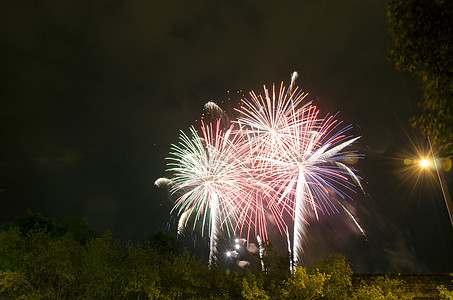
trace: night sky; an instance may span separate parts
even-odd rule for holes
[[[404,158],[415,157],[417,148],[427,148],[427,141],[409,126],[409,118],[417,112],[417,103],[422,97],[421,87],[410,75],[396,71],[387,59],[388,35],[383,1],[135,1],[108,0],[104,1],[25,1],[3,1],[0,5],[0,139],[0,222],[9,222],[22,215],[27,208],[57,220],[69,215],[88,216],[93,229],[100,233],[110,229],[121,240],[144,240],[148,235],[172,222],[169,214],[172,204],[165,192],[154,186],[156,178],[172,175],[165,172],[165,159],[172,143],[178,143],[179,130],[187,130],[203,113],[204,102],[214,101],[231,113],[236,102],[251,90],[261,94],[263,83],[270,87],[283,81],[288,87],[291,71],[299,71],[298,84],[323,114],[339,112],[338,118],[354,126],[352,133],[362,137],[354,147],[366,156],[355,166],[363,179],[367,195],[357,194],[348,206],[367,233],[368,240],[361,236],[344,213],[311,220],[306,248],[306,263],[311,264],[333,253],[344,253],[356,272],[453,272],[453,233],[438,182],[425,176],[416,183],[415,176],[402,172]],[[452,170],[444,175],[452,191]],[[276,239],[274,243],[286,247],[286,239]]]

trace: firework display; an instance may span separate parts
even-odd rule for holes
[[[249,170],[236,149],[235,143],[238,143],[239,136],[232,133],[231,129],[221,130],[219,121],[214,124],[202,125],[200,136],[193,126],[191,130],[191,138],[181,131],[180,144],[172,146],[168,164],[170,172],[174,173],[171,183],[171,194],[177,196],[173,210],[181,216],[178,231],[181,232],[189,218],[194,217],[194,225],[201,222],[203,235],[206,224],[210,229],[210,247],[209,264],[215,263],[217,251],[217,240],[220,233],[220,228],[224,227],[229,233],[233,227],[233,216],[239,215],[237,203],[239,198],[247,198],[249,189],[247,181]]]
[[[236,109],[238,116],[227,128],[222,128],[220,118],[209,124],[202,123],[200,133],[192,126],[191,137],[181,132],[179,145],[172,145],[167,169],[174,174],[171,180],[165,181],[176,198],[173,211],[181,216],[177,232],[181,232],[191,218],[194,224],[201,224],[203,235],[205,227],[209,227],[210,247],[209,265],[216,261],[217,243],[222,228],[228,235],[241,234],[260,236],[260,240],[267,240],[268,219],[272,219],[279,230],[287,235],[289,244],[289,233],[285,215],[294,221],[292,253],[294,257],[294,265],[300,265],[308,216],[312,214],[318,219],[319,213],[329,213],[338,211],[337,206],[343,208],[359,229],[364,232],[352,215],[340,201],[362,187],[354,169],[347,165],[347,157],[352,153],[343,151],[360,138],[347,134],[352,126],[345,126],[333,116],[320,117],[320,111],[310,102],[303,102],[308,95],[293,85],[298,73],[294,73],[288,90],[281,84],[278,90],[273,86],[271,92],[264,86],[264,96],[250,92],[250,99],[243,97],[240,107]],[[208,102],[205,108],[221,116],[225,114],[214,102]]]
[[[269,201],[269,207],[285,207],[294,219],[293,244],[294,265],[300,264],[307,217],[311,210],[318,219],[318,210],[329,212],[336,211],[335,203],[331,196],[337,195],[344,199],[345,195],[343,189],[353,190],[355,184],[360,185],[359,180],[352,169],[343,163],[345,153],[340,152],[359,138],[345,135],[351,126],[343,126],[332,116],[320,118],[318,109],[310,103],[302,105],[302,101],[307,95],[295,89],[287,93],[282,83],[278,92],[273,85],[272,94],[264,87],[265,97],[257,96],[252,91],[250,100],[244,99],[242,107],[238,111],[240,115],[237,122],[245,125],[245,133],[250,141],[249,145],[254,160],[265,181],[272,187],[279,197],[277,202]],[[352,177],[352,182],[347,179]]]

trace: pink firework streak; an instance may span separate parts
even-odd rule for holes
[[[248,142],[247,147],[256,172],[260,174],[262,181],[273,187],[276,195],[267,199],[266,207],[273,212],[289,212],[294,219],[294,231],[293,252],[295,265],[300,265],[303,240],[309,212],[313,211],[318,219],[318,209],[324,212],[337,211],[332,195],[338,195],[344,199],[347,194],[344,190],[354,191],[356,185],[360,186],[359,180],[352,169],[343,163],[345,154],[342,150],[356,141],[359,137],[350,137],[345,134],[352,126],[341,127],[341,123],[332,117],[320,118],[318,109],[310,103],[302,103],[307,95],[296,88],[286,92],[282,82],[278,93],[273,85],[272,96],[264,86],[265,96],[257,96],[252,91],[250,100],[244,99],[241,108],[237,110],[240,115],[237,122]]]
[[[258,184],[254,185],[255,189],[250,191],[250,195],[242,205],[244,214],[238,224],[243,226],[238,228],[240,233],[246,230],[248,240],[252,230],[264,240],[268,239],[267,229],[269,216],[277,226],[280,232],[285,232],[286,225],[283,219],[283,213],[291,208],[283,201],[280,206],[271,204],[278,202],[278,196],[266,177],[268,169],[272,167],[272,159],[288,141],[288,136],[293,127],[298,125],[294,116],[305,112],[309,104],[301,105],[307,94],[303,93],[298,93],[292,98],[292,102],[288,101],[283,85],[277,96],[274,88],[271,96],[265,88],[265,96],[257,95],[252,91],[250,101],[242,99],[241,108],[236,110],[240,114],[238,120],[234,122],[239,126],[243,141],[241,152],[243,157],[247,159],[248,164]],[[300,106],[303,108],[296,112],[293,107]],[[263,159],[265,155],[268,159]]]

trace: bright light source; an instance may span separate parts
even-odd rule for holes
[[[426,167],[430,166],[430,161],[426,159],[422,159],[420,162],[421,167],[425,168]]]
[[[237,243],[235,246],[236,249],[239,249],[240,247],[239,243],[238,245]]]
[[[235,239],[235,243],[239,243],[239,239]]]
[[[231,256],[231,252],[227,252],[226,254],[229,258]]]

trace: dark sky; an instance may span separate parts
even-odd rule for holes
[[[353,134],[363,136],[356,147],[366,156],[357,165],[368,195],[355,197],[349,207],[367,232],[367,241],[354,229],[346,215],[325,216],[311,224],[306,249],[306,262],[310,264],[332,253],[344,253],[356,272],[447,272],[453,270],[453,232],[438,183],[424,179],[416,184],[413,177],[399,174],[403,159],[415,153],[415,147],[426,147],[426,141],[410,128],[408,120],[417,110],[417,103],[421,98],[421,89],[411,75],[397,72],[387,60],[388,36],[383,1],[135,1],[117,1],[50,0],[46,1],[3,1],[0,5],[0,139],[0,222],[12,221],[28,208],[55,219],[70,215],[86,215],[97,232],[111,229],[117,238],[139,240],[168,225],[171,202],[153,184],[155,179],[165,175],[165,160],[171,144],[177,142],[180,129],[186,130],[202,115],[204,103],[211,100],[230,109],[240,96],[252,90],[261,93],[263,84],[289,82],[291,72],[297,70],[300,76],[297,82],[324,114],[339,112],[339,118],[354,126]],[[452,191],[451,172],[445,175]]]

